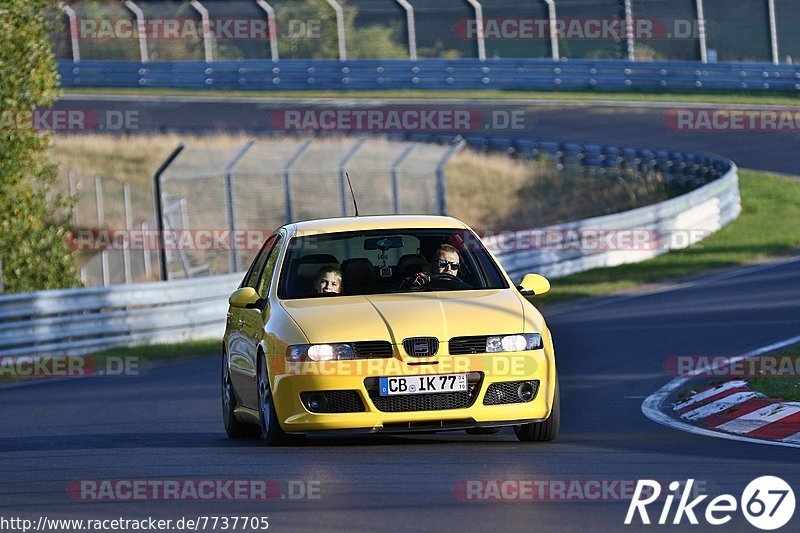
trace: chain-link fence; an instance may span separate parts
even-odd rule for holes
[[[207,0],[184,2],[169,0],[129,0],[125,2],[70,1],[52,15],[62,23],[52,39],[59,59],[109,59],[155,61],[182,60],[298,59],[423,58],[534,58],[538,57],[655,60],[750,61],[796,62],[800,55],[800,37],[795,29],[800,23],[800,8],[794,0],[551,0],[325,0]]]
[[[278,226],[291,221],[354,215],[354,206],[347,180],[349,175],[360,214],[437,214],[445,211],[444,165],[460,145],[394,142],[380,138],[299,138],[251,141],[239,147],[215,150],[183,148],[156,181],[161,194],[161,212],[168,279],[230,273],[246,269],[265,238]]]

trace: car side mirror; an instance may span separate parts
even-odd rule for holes
[[[229,305],[232,307],[244,309],[259,309],[263,310],[266,300],[260,297],[254,288],[250,287],[244,287],[234,292],[229,298]]]
[[[536,274],[526,274],[517,288],[524,296],[542,295],[549,292],[551,286],[549,281],[543,276]]]

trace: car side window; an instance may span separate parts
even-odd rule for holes
[[[256,288],[259,275],[268,256],[277,238],[276,236],[272,236],[267,240],[252,264],[244,280],[242,287],[249,287]]]
[[[256,289],[258,294],[263,297],[266,297],[273,276],[280,247],[280,236],[277,236],[271,246],[271,249],[265,255],[266,260],[264,263]]]

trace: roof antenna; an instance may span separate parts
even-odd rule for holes
[[[345,171],[345,175],[347,179],[354,205],[355,211],[355,217],[359,216],[357,203],[356,199],[349,176],[349,172]]]

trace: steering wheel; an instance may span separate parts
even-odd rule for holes
[[[458,277],[448,273],[438,273],[431,276],[431,280],[428,284],[428,287],[447,289],[467,289],[472,287],[463,281]]]

